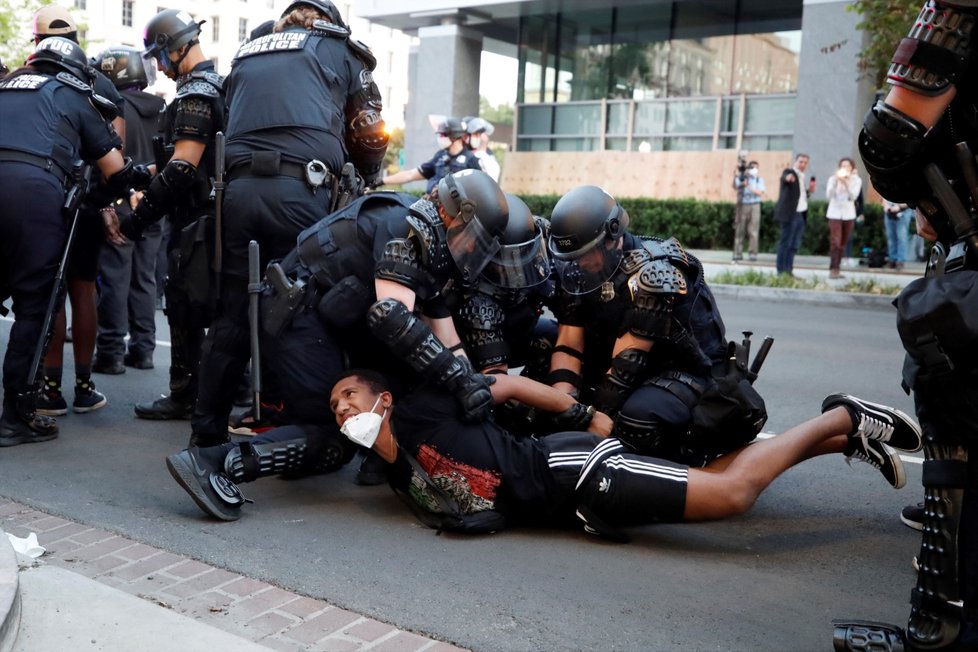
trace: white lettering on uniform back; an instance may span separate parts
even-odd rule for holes
[[[274,51],[295,50],[302,49],[309,34],[305,32],[285,32],[271,34],[260,37],[242,45],[235,56],[236,59],[258,54]]]

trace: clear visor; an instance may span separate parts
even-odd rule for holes
[[[447,228],[446,233],[449,250],[454,261],[465,282],[470,283],[476,280],[479,275],[500,248],[498,241],[483,226],[477,216],[466,222],[459,217],[454,218]]]
[[[482,274],[484,278],[494,285],[510,289],[528,288],[542,283],[548,279],[551,269],[550,263],[541,236],[523,243],[511,245],[502,245],[496,255],[490,260]]]
[[[561,260],[555,261],[556,272],[562,289],[572,295],[580,295],[589,293],[599,288],[602,284],[610,279],[617,270],[623,258],[623,250],[617,247],[618,240],[612,239],[606,239],[597,246],[583,254],[571,260]]]

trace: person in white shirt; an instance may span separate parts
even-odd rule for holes
[[[855,202],[862,188],[862,181],[857,172],[853,161],[849,158],[840,159],[838,171],[827,181],[827,197],[829,201],[826,213],[828,221],[830,245],[830,278],[841,278],[840,269],[841,260],[854,226],[857,215],[855,206]]]

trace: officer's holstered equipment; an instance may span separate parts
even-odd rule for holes
[[[278,337],[291,323],[297,312],[304,304],[306,297],[306,282],[300,279],[293,282],[286,274],[279,263],[272,263],[267,267],[260,304],[261,312],[261,325],[266,334],[272,337]]]
[[[261,366],[259,320],[259,299],[262,287],[260,272],[260,259],[259,244],[252,239],[249,243],[248,260],[249,270],[248,283],[249,305],[248,309],[251,362],[251,372],[250,377],[253,396],[253,409],[255,421],[260,421],[261,391]]]

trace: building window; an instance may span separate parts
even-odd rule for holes
[[[220,16],[211,16],[212,30],[212,41],[217,42],[220,40]]]
[[[133,0],[123,0],[122,5],[122,25],[130,28],[133,24]]]
[[[238,33],[238,40],[243,42],[247,39],[248,35],[248,28],[247,26],[248,22],[246,18],[239,18]]]
[[[87,0],[74,0],[74,7],[77,9],[83,10],[87,9]]]

